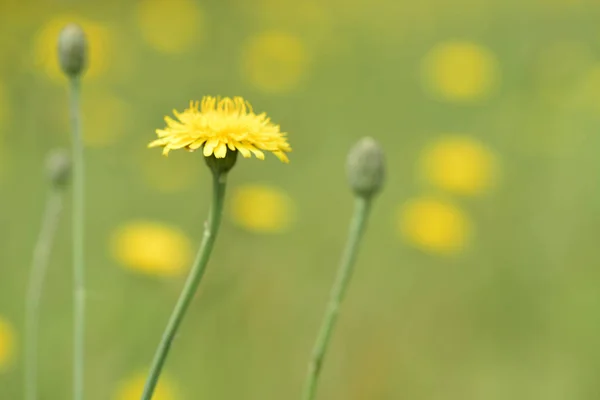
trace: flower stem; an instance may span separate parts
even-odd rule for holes
[[[196,291],[203,276],[215,242],[222,216],[227,176],[225,173],[213,172],[213,194],[212,203],[201,244],[194,263],[166,327],[154,356],[141,400],[150,400],[153,394],[174,338]]]
[[[74,305],[73,338],[74,343],[73,352],[73,400],[83,400],[84,396],[85,324],[85,279],[84,256],[84,166],[83,141],[81,127],[80,96],[80,82],[78,77],[69,78],[70,103],[69,108],[72,130],[73,188],[73,213],[72,217],[73,245],[73,285]]]
[[[312,400],[315,398],[317,386],[323,362],[339,312],[340,306],[343,299],[352,275],[359,246],[365,227],[371,204],[370,198],[360,197],[356,197],[354,212],[350,227],[348,239],[331,293],[329,302],[316,342],[314,346],[302,397],[303,400]]]
[[[26,297],[25,314],[24,373],[24,400],[36,400],[38,396],[37,390],[38,348],[38,338],[39,308],[42,290],[46,275],[51,250],[55,234],[61,217],[63,206],[63,191],[59,188],[52,188],[47,198],[39,235],[34,250]]]

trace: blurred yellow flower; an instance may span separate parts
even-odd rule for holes
[[[278,233],[288,230],[293,221],[295,212],[293,201],[285,192],[275,187],[264,185],[246,185],[236,189],[233,194],[230,212],[232,220],[241,227],[247,230],[259,233]]]
[[[183,272],[188,266],[192,258],[191,244],[187,236],[180,229],[153,221],[133,221],[117,228],[111,236],[111,250],[115,259],[125,267],[139,272],[157,276],[174,276]]]
[[[111,35],[108,28],[99,23],[75,14],[67,14],[57,16],[47,22],[37,33],[34,44],[34,58],[35,66],[55,81],[66,79],[59,66],[57,54],[57,40],[60,32],[65,25],[72,22],[79,24],[85,32],[89,44],[88,57],[88,67],[85,73],[85,78],[93,78],[99,76],[106,71],[108,62],[111,57],[109,53],[111,41]]]
[[[200,31],[203,27],[204,15],[197,2],[192,0],[140,0],[137,5],[137,20],[143,39],[150,45],[157,50],[164,53],[181,53],[197,45],[202,36]]]
[[[0,371],[7,370],[5,369],[9,368],[14,360],[16,336],[13,326],[7,321],[0,316]]]
[[[457,41],[448,41],[436,45],[425,57],[422,67],[422,73],[425,86],[431,93],[446,101],[459,102],[480,100],[488,96],[499,82],[499,70],[495,55],[488,49],[474,43]]]
[[[453,204],[435,198],[421,197],[409,201],[402,205],[398,214],[398,226],[401,233],[408,242],[424,251],[447,255],[459,253],[466,247],[472,231],[471,224],[466,214]]]
[[[84,141],[87,146],[97,148],[103,148],[116,143],[119,138],[126,130],[125,124],[128,120],[129,110],[129,106],[125,101],[110,93],[103,91],[89,96],[83,104],[83,119],[85,130]]]
[[[146,378],[145,374],[141,374],[136,375],[121,383],[117,390],[113,400],[139,400],[142,396]],[[181,397],[178,394],[178,390],[174,383],[169,378],[169,377],[162,374],[151,400],[177,400]]]
[[[496,159],[490,150],[474,138],[468,136],[448,135],[439,138],[424,149],[420,162],[421,171],[425,179],[430,183],[442,189],[459,194],[473,196],[482,194],[496,183],[497,173]]]
[[[191,152],[203,147],[203,156],[208,157],[213,155],[217,158],[225,158],[227,151],[238,151],[244,157],[249,157],[253,154],[260,159],[264,159],[264,151],[270,151],[282,161],[287,163],[288,159],[285,153],[290,152],[291,148],[286,137],[286,133],[280,132],[280,126],[272,123],[265,113],[255,114],[250,104],[240,97],[218,99],[210,96],[205,96],[201,102],[191,102],[190,107],[181,113],[173,110],[178,122],[166,116],[167,128],[157,130],[158,139],[150,143],[148,147],[163,147],[163,154],[167,156],[170,150],[184,148]]]
[[[309,54],[304,43],[300,38],[287,33],[275,31],[269,31],[248,39],[243,48],[241,61],[242,73],[251,84],[263,91],[269,93],[284,93],[289,92],[298,86],[307,73],[309,62]]]

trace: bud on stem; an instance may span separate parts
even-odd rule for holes
[[[56,149],[49,153],[46,160],[46,173],[53,187],[58,188],[62,188],[67,185],[71,174],[71,161],[66,150],[60,149]]]
[[[87,40],[83,31],[79,25],[72,23],[64,27],[59,35],[58,46],[58,56],[60,65],[63,72],[70,78],[75,78],[80,76],[83,72],[87,65]]]
[[[358,197],[369,198],[381,190],[384,182],[385,174],[385,159],[383,151],[379,144],[373,139],[369,137],[365,137],[358,141],[350,151],[347,160],[347,173],[349,184],[351,188]]]

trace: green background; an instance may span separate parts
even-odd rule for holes
[[[205,16],[202,39],[181,54],[163,55],[142,40],[134,15],[136,2],[0,1],[0,79],[8,94],[10,113],[0,129],[2,168],[0,183],[0,316],[13,323],[19,338],[22,332],[26,280],[47,189],[43,174],[44,157],[50,148],[69,145],[65,86],[40,72],[32,53],[38,29],[57,15],[73,13],[104,24],[114,35],[105,73],[84,83],[83,102],[106,89],[129,105],[119,140],[106,147],[88,149],[86,266],[88,274],[87,399],[111,399],[119,382],[147,367],[184,278],[164,279],[140,275],[119,267],[107,248],[113,228],[131,219],[155,219],[179,226],[197,243],[208,206],[209,175],[198,153],[174,152],[171,157],[192,169],[197,184],[176,192],[162,192],[148,185],[140,169],[141,159],[169,168],[158,150],[144,149],[167,114],[204,95],[242,95],[260,111],[264,110],[288,132],[293,149],[289,166],[270,156],[265,162],[241,159],[231,175],[231,187],[249,182],[268,183],[287,191],[296,203],[298,218],[290,231],[277,235],[258,235],[240,229],[226,217],[206,277],[170,355],[166,372],[180,386],[183,399],[298,399],[309,355],[345,238],[353,203],[343,175],[346,152],[363,135],[375,136],[386,149],[388,174],[385,190],[377,200],[357,268],[323,372],[319,399],[489,399],[597,399],[600,392],[600,190],[600,84],[584,80],[590,70],[600,67],[600,8],[595,1],[541,1],[428,0],[421,3],[395,0],[325,0],[318,3],[328,18],[304,21],[300,1],[273,2],[279,7],[261,7],[252,0],[199,2]],[[493,149],[501,163],[502,181],[485,197],[456,199],[476,226],[474,239],[462,253],[449,258],[416,250],[397,233],[397,209],[407,199],[436,191],[418,180],[416,167],[421,149],[440,133],[457,131],[473,135]],[[70,219],[67,212],[59,230],[43,300],[40,385],[43,399],[70,399],[71,359],[71,309]],[[436,100],[423,89],[419,63],[435,43],[454,38],[475,41],[495,53],[502,79],[489,98],[465,105]],[[268,93],[248,82],[240,71],[240,52],[246,38],[267,29],[280,29],[302,38],[312,58],[302,83],[283,93]],[[0,374],[0,399],[21,399],[22,363],[18,357],[12,367]],[[575,42],[587,48],[586,59],[576,60],[569,54],[547,61],[540,55],[559,41]]]

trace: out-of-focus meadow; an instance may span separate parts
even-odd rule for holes
[[[368,0],[247,0],[33,1],[1,0],[0,9],[0,400],[22,398],[22,339],[25,287],[48,185],[42,172],[47,151],[70,143],[67,114],[66,80],[60,75],[55,53],[58,31],[71,20],[82,25],[90,40],[90,66],[83,82],[84,135],[86,147],[88,324],[86,385],[88,400],[138,400],[144,375],[200,239],[209,200],[209,174],[199,153],[173,152],[167,159],[146,146],[173,108],[180,110],[204,95],[245,96],[257,111],[265,111],[288,133],[293,150],[289,166],[269,157],[264,161],[241,159],[231,175],[225,219],[205,280],[173,348],[156,400],[233,399],[298,399],[310,352],[346,235],[352,200],[343,169],[348,148],[361,136],[372,135],[385,146],[389,171],[385,189],[376,204],[334,341],[324,367],[319,399],[532,400],[597,399],[600,391],[600,43],[600,7],[595,0]],[[70,212],[66,213],[59,230],[42,302],[40,388],[44,399],[70,399],[71,365],[71,297]]]

